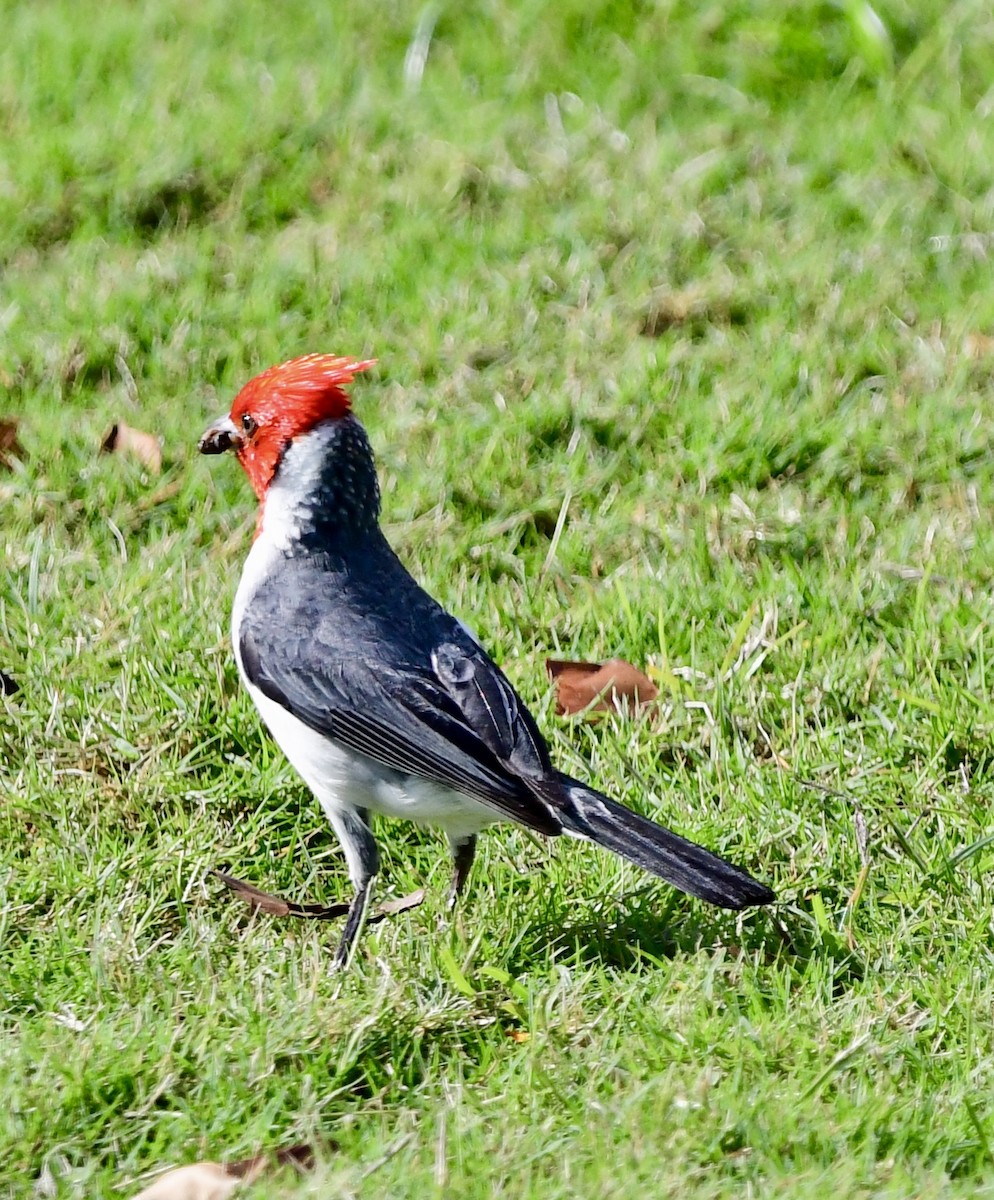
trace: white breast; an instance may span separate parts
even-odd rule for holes
[[[243,569],[232,611],[232,642],[240,677],[274,739],[332,819],[343,808],[364,808],[388,816],[441,826],[451,838],[460,839],[499,819],[495,811],[468,796],[422,778],[393,771],[315,731],[281,705],[264,695],[246,676],[240,652],[240,629],[246,608],[260,583],[278,568],[287,527],[281,520],[270,525],[268,500],[261,534],[255,541]]]
[[[280,705],[264,695],[242,676],[247,688],[274,739],[330,817],[344,808],[365,808],[382,815],[440,826],[450,835],[458,838],[477,831],[496,819],[494,812],[477,801],[442,785],[391,770],[313,730]]]

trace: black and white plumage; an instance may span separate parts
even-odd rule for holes
[[[229,417],[215,423],[200,442],[204,453],[235,449],[261,501],[261,524],[236,594],[232,625],[234,648],[241,676],[274,738],[320,802],[342,843],[356,893],[335,962],[347,965],[366,910],[379,859],[369,820],[372,813],[436,825],[446,832],[454,855],[453,901],[465,883],[480,829],[507,820],[546,835],[570,834],[603,845],[690,894],[732,909],[771,902],[774,893],[742,870],[555,769],[541,732],[504,675],[465,628],[418,585],[400,562],[378,528],[379,496],[372,452],[340,386],[365,365],[313,355],[267,372],[242,389]]]

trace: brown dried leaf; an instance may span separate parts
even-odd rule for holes
[[[22,461],[26,460],[26,453],[18,440],[17,433],[19,424],[17,420],[12,418],[0,418],[0,468],[10,469],[12,461],[16,459]]]
[[[685,326],[702,331],[709,325],[741,325],[748,322],[751,304],[745,299],[733,296],[710,296],[695,287],[686,290],[674,292],[661,288],[654,291],[643,314],[639,332],[645,337],[660,337],[672,328]]]
[[[658,689],[642,671],[622,659],[612,659],[605,663],[578,662],[548,659],[545,665],[556,686],[557,715],[570,715],[590,710],[623,710],[625,702],[640,709],[658,697]]]
[[[419,906],[424,900],[426,894],[424,889],[416,889],[415,891],[405,896],[392,900],[382,902],[371,916],[370,921],[375,922],[385,917],[398,914],[412,909]]]
[[[294,902],[264,891],[247,882],[215,869],[211,873],[240,898],[252,907],[276,916],[328,920],[347,915],[350,905],[340,902],[329,905]],[[409,895],[381,903],[368,917],[368,924],[419,906],[424,901],[425,889],[419,889]]]
[[[269,1170],[290,1164],[302,1173],[313,1169],[315,1158],[314,1149],[308,1144],[300,1144],[270,1153],[261,1153],[245,1159],[223,1164],[211,1162],[193,1164],[168,1171],[135,1196],[132,1200],[223,1200],[242,1184],[250,1184]]]
[[[976,332],[967,334],[964,340],[963,347],[967,357],[977,359],[994,356],[994,337],[986,334]]]
[[[640,332],[646,337],[658,337],[673,327],[683,325],[693,318],[706,315],[706,305],[700,295],[693,292],[678,292],[670,293],[660,292],[654,295],[643,317]]]
[[[220,1163],[199,1163],[178,1168],[167,1172],[135,1196],[132,1200],[222,1200],[233,1192],[241,1183],[241,1178],[229,1174]]]
[[[267,1168],[273,1166],[292,1166],[302,1173],[313,1170],[315,1163],[315,1155],[313,1147],[306,1142],[291,1147],[283,1148],[268,1154],[258,1154],[246,1159],[226,1163],[225,1168],[228,1174],[250,1182],[255,1179]]]
[[[343,915],[348,910],[346,905],[323,906],[317,905],[294,905],[280,897],[266,892],[245,881],[238,879],[219,870],[213,870],[212,874],[241,899],[251,907],[277,916],[304,915],[325,919],[335,916]]]
[[[157,438],[151,434],[131,427],[122,422],[114,424],[101,444],[101,450],[106,453],[112,453],[133,456],[141,462],[153,473],[160,474],[162,466],[162,452]]]

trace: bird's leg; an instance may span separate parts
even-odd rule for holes
[[[337,970],[346,970],[350,965],[355,945],[365,923],[374,877],[370,877],[357,892],[350,906],[343,932],[333,960],[333,968]]]
[[[450,888],[448,907],[450,911],[455,907],[466,882],[475,857],[477,839],[476,835],[470,835],[461,839],[449,839],[453,857],[453,873]]]
[[[358,937],[364,925],[375,878],[379,868],[379,854],[370,829],[368,810],[356,808],[342,808],[327,813],[340,840],[347,859],[350,878],[356,891],[348,912],[344,930],[332,964],[336,970],[349,967]]]

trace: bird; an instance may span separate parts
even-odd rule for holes
[[[227,414],[210,424],[198,443],[203,455],[234,452],[259,502],[255,535],[235,593],[230,626],[238,673],[270,733],[317,800],[342,844],[353,892],[333,965],[350,966],[380,866],[371,820],[373,814],[440,827],[448,837],[453,863],[448,902],[454,906],[467,882],[481,829],[506,821],[546,836],[568,835],[603,846],[693,897],[733,910],[773,902],[774,891],[742,869],[557,769],[537,723],[507,678],[467,627],[426,592],[402,563],[380,529],[380,491],[372,447],[352,408],[348,386],[375,362],[315,352],[269,368],[241,387]]]

